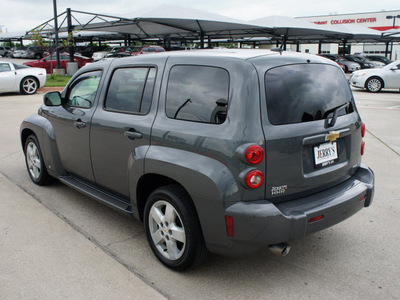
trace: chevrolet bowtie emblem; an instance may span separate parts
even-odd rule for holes
[[[336,141],[340,136],[340,132],[332,131],[330,133],[325,136],[325,140],[328,141],[328,140],[332,142]]]

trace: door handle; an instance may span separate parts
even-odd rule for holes
[[[81,119],[78,119],[78,120],[74,122],[74,125],[79,129],[86,127],[86,123],[84,121],[83,123]]]
[[[141,139],[143,136],[143,134],[139,132],[134,131],[134,129],[130,129],[130,130],[124,132],[124,135],[130,139]]]

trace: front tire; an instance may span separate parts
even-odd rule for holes
[[[21,93],[27,95],[31,95],[35,93],[36,93],[37,90],[39,86],[38,80],[36,78],[30,77],[26,77],[21,81],[20,88]]]
[[[186,191],[179,186],[175,185],[170,185],[155,190],[149,197],[146,203],[144,213],[144,222],[147,239],[154,254],[164,265],[173,270],[184,270],[200,263],[205,257],[207,252],[204,241],[198,218],[190,198]]]
[[[374,93],[381,91],[381,90],[383,87],[383,83],[381,79],[376,77],[372,77],[367,80],[365,86],[368,91]]]
[[[44,164],[43,158],[39,144],[39,143],[35,135],[31,134],[26,140],[24,149],[25,155],[26,166],[30,177],[33,182],[38,185],[46,185],[52,182],[52,178],[48,173],[46,168]]]

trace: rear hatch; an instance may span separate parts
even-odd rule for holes
[[[303,63],[270,68],[264,75],[266,106],[266,116],[263,116],[263,125],[266,142],[266,198],[276,203],[308,195],[335,185],[347,179],[354,174],[361,160],[360,147],[361,147],[360,118],[355,106],[354,100],[346,78],[342,71],[338,67],[328,64],[319,64]]]

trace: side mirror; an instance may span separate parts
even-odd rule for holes
[[[46,106],[59,106],[62,104],[62,100],[61,95],[58,91],[53,91],[55,92],[49,92],[45,94],[43,99]]]

